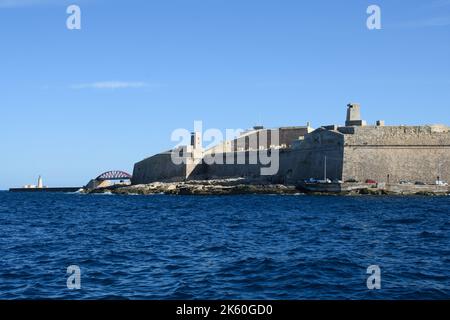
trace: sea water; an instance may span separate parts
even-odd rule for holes
[[[0,192],[0,299],[282,299],[450,299],[450,197],[380,197],[284,196],[253,195],[239,196],[133,196]],[[381,288],[370,290],[367,284],[368,267],[379,266]],[[79,289],[68,289],[68,266],[79,266]]]

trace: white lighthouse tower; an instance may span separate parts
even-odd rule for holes
[[[38,181],[37,188],[43,188],[43,181],[41,176],[39,176]]]

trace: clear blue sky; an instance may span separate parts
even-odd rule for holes
[[[309,0],[130,0],[124,1],[0,0],[0,189],[34,182],[41,173],[49,186],[82,185],[101,172],[111,169],[132,170],[134,162],[171,147],[170,135],[175,128],[191,128],[194,120],[202,120],[207,128],[246,128],[260,122],[269,127],[305,124],[308,120],[315,126],[344,122],[346,103],[358,101],[362,105],[364,118],[370,122],[383,118],[389,124],[450,123],[450,0],[372,0]],[[66,27],[66,7],[72,3],[78,4],[82,11],[82,30],[70,32]],[[373,3],[382,8],[382,30],[370,31],[366,28],[366,9]]]

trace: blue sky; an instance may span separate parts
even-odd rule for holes
[[[326,124],[343,123],[347,102],[361,102],[364,118],[370,122],[383,118],[389,124],[405,124],[450,123],[450,0],[410,1],[390,0],[301,1],[297,0],[135,0],[120,1],[92,0],[69,1],[59,0],[0,0],[0,190],[33,182],[42,174],[49,186],[82,185],[100,173],[110,169],[132,170],[134,162],[171,147],[170,135],[175,128],[191,129],[194,120],[203,120],[205,128],[248,128],[260,122],[266,126],[301,125],[309,121],[316,127]],[[382,12],[382,30],[369,31],[366,27],[366,8],[372,4],[380,5]],[[74,2],[82,9],[82,30],[66,29],[66,7]]]

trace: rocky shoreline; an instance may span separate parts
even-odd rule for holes
[[[423,186],[381,185],[383,186],[362,184],[356,185],[348,185],[342,184],[335,188],[331,185],[323,190],[308,189],[303,186],[299,186],[279,184],[273,184],[256,180],[241,178],[234,179],[200,180],[193,180],[177,182],[156,182],[149,184],[123,186],[123,185],[84,191],[84,193],[95,194],[109,193],[120,195],[150,195],[155,194],[178,195],[234,195],[257,194],[290,195],[306,194],[317,195],[348,195],[352,196],[361,195],[399,195],[443,196],[450,195],[450,189],[434,186]]]
[[[115,186],[87,191],[87,193],[109,193],[123,195],[131,194],[138,195],[164,194],[171,195],[228,195],[251,194],[298,194],[301,192],[294,186],[288,186],[280,184],[264,184],[242,179],[224,179],[222,180],[208,180],[194,181],[172,182],[158,182],[142,185],[120,186]]]

